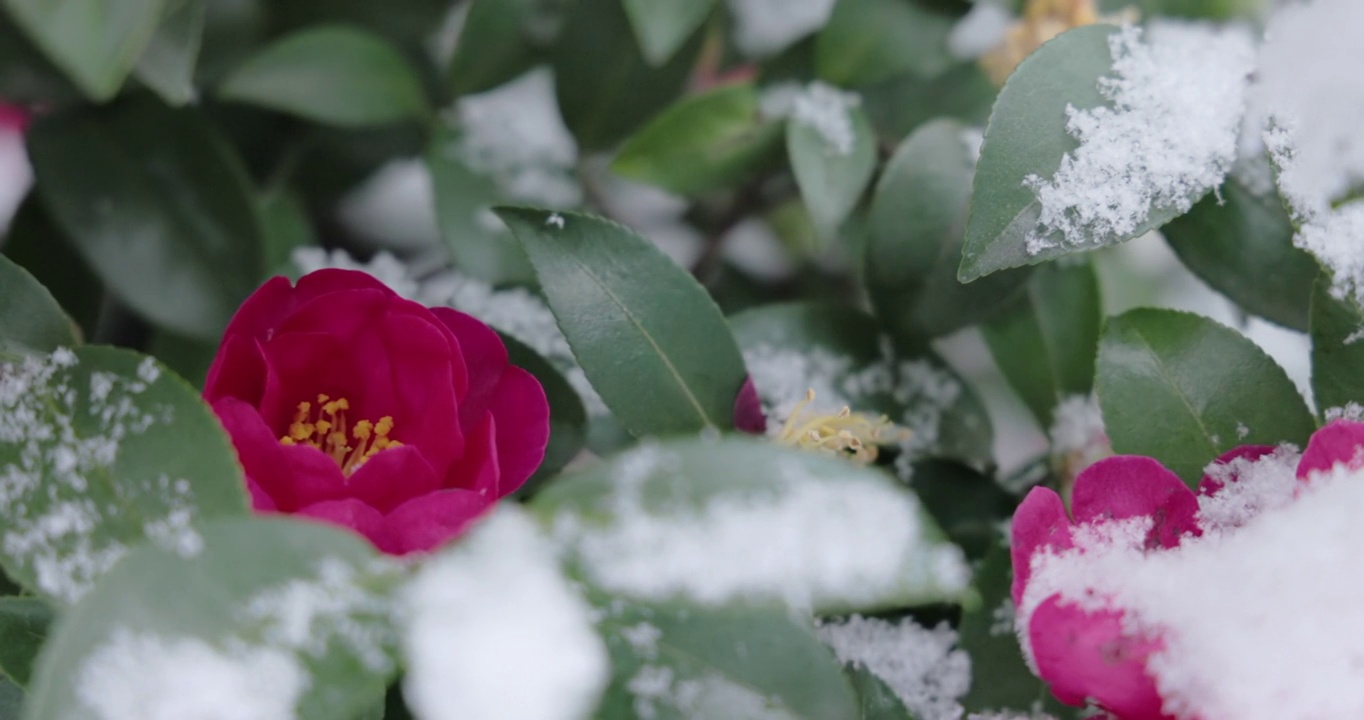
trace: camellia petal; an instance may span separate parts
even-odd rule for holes
[[[1337,465],[1343,465],[1351,469],[1358,469],[1364,466],[1364,423],[1342,419],[1338,419],[1326,425],[1312,435],[1297,468],[1297,478],[1308,479],[1311,474],[1318,472],[1327,472]]]
[[[1034,487],[1016,510],[1011,526],[1011,552],[1014,575],[1011,592],[1015,604],[1021,603],[1024,590],[1029,579],[1031,559],[1034,553],[1045,547],[1056,549],[1067,549],[1074,546],[1071,537],[1071,523],[1059,494],[1049,488]]]
[[[1196,518],[1198,510],[1197,498],[1179,477],[1151,458],[1136,456],[1113,456],[1099,461],[1087,468],[1077,477],[1072,497],[1072,512],[1077,524],[1110,521],[1136,517],[1151,517],[1153,525],[1147,536],[1147,547],[1175,547],[1186,534],[1200,534]]]
[[[1235,461],[1244,459],[1252,462],[1272,453],[1277,449],[1273,446],[1263,445],[1245,445],[1233,449],[1224,453],[1214,460],[1213,466],[1229,465]],[[1211,496],[1216,494],[1224,485],[1223,481],[1216,479],[1206,473],[1199,483],[1196,494],[1200,496]],[[1235,482],[1237,478],[1232,477],[1230,481]]]
[[[384,519],[384,540],[376,545],[383,551],[394,554],[404,554],[431,550],[461,533],[489,507],[488,501],[477,493],[466,490],[442,490],[437,492],[410,500],[397,508]]]

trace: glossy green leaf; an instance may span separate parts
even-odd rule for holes
[[[539,381],[545,392],[550,410],[550,436],[543,462],[535,473],[518,492],[523,496],[532,494],[543,482],[556,474],[582,451],[586,441],[588,419],[580,396],[554,365],[520,341],[505,333],[500,333],[511,363],[528,371]]]
[[[963,612],[960,628],[960,647],[969,653],[972,663],[972,685],[962,702],[968,713],[1010,710],[1030,713],[1040,705],[1048,710],[1060,707],[1024,661],[1013,623],[1014,609],[1010,592],[1012,578],[1010,553],[1006,545],[997,544],[982,562],[976,573],[977,587],[982,597],[981,605]]]
[[[1323,275],[1315,284],[1312,298],[1310,335],[1312,342],[1311,360],[1313,393],[1318,407],[1322,409],[1341,408],[1352,402],[1364,405],[1364,342],[1358,342],[1364,327],[1364,313],[1350,301],[1337,299],[1330,294],[1330,275]]]
[[[838,0],[828,22],[818,34],[816,42],[816,65],[820,77],[835,84],[853,86],[875,83],[906,72],[921,77],[933,77],[943,72],[956,61],[947,48],[947,38],[956,22],[955,17],[903,0]]]
[[[858,697],[858,720],[915,720],[895,693],[886,683],[864,667],[858,666],[846,668]]]
[[[645,58],[653,65],[661,65],[669,59],[707,18],[715,0],[689,0],[685,3],[674,0],[623,0],[630,21]]]
[[[895,335],[906,337],[937,337],[989,318],[1015,299],[1028,279],[1028,269],[1003,272],[968,285],[958,281],[974,164],[967,128],[953,120],[936,120],[919,128],[899,146],[883,171],[875,189],[869,214],[869,236],[865,251],[864,278],[878,317]]]
[[[50,214],[110,290],[141,315],[155,323],[185,334],[215,341],[238,306],[260,280],[260,232],[244,173],[231,151],[200,116],[189,110],[173,111],[148,99],[122,103],[103,111],[84,111],[39,119],[29,134],[29,150],[37,181],[37,190]]]
[[[795,119],[787,123],[786,143],[788,156],[803,200],[821,240],[828,243],[855,207],[874,172],[876,163],[876,142],[866,115],[859,106],[845,109],[852,134],[850,145],[840,147],[841,139],[832,138],[809,124]]]
[[[689,718],[742,718],[756,720],[858,720],[856,696],[829,649],[822,644],[809,626],[781,608],[736,605],[713,609],[681,603],[643,603],[601,597],[599,626],[612,657],[612,680],[596,716],[601,720],[634,720],[645,716],[659,720],[685,720]],[[652,679],[660,685],[658,693],[637,693],[634,688]]]
[[[1064,245],[1034,253],[1027,251],[1027,239],[1035,230],[1041,209],[1035,195],[1023,182],[1031,174],[1050,179],[1059,168],[1066,153],[1078,148],[1078,142],[1067,130],[1068,108],[1089,109],[1105,104],[1097,82],[1110,71],[1112,62],[1107,39],[1117,29],[1106,25],[1091,25],[1065,32],[1025,59],[1010,77],[996,101],[987,127],[975,178],[963,261],[958,275],[967,282],[1001,269],[1033,264],[1077,251]],[[1137,236],[1168,221],[1174,214],[1154,210]]]
[[[26,352],[47,353],[59,347],[73,347],[80,342],[76,326],[49,292],[28,272],[6,257],[0,256],[0,356]]]
[[[226,78],[217,90],[220,98],[262,106],[318,122],[350,127],[379,125],[426,116],[430,112],[420,80],[404,56],[386,40],[367,31],[343,26],[328,26],[303,30],[283,38],[251,56]]]
[[[166,0],[4,0],[4,6],[15,21],[44,53],[92,100],[104,101],[115,95],[154,35]]]
[[[982,326],[982,331],[995,361],[1009,383],[1044,429],[1052,426],[1054,408],[1061,400],[1074,395],[1088,395],[1093,386],[1100,332],[1104,317],[1098,279],[1092,265],[1086,261],[1072,263],[1063,261],[1038,267],[1027,283],[1024,292],[1010,308]]]
[[[677,194],[698,195],[712,192],[743,182],[780,155],[784,124],[765,119],[760,114],[758,92],[750,82],[725,86],[681,101],[666,110],[626,142],[612,164],[611,169],[622,176],[656,185]]]
[[[293,193],[281,190],[264,195],[257,199],[262,229],[263,268],[265,277],[288,273],[293,264],[292,256],[295,249],[317,246],[318,242],[305,206]]]
[[[21,686],[28,684],[34,662],[47,636],[49,627],[54,618],[53,610],[44,602],[35,598],[23,597],[0,597],[0,674]]]
[[[432,179],[437,221],[446,249],[453,264],[462,272],[491,284],[526,283],[533,280],[534,272],[519,245],[491,209],[501,203],[503,199],[495,181],[470,169],[461,159],[456,150],[459,137],[454,132],[440,131],[434,137],[425,155],[425,162]]]
[[[987,122],[998,90],[975,62],[958,63],[935,77],[926,79],[911,75],[904,75],[859,89],[868,117],[885,145],[898,143],[921,125],[937,118],[954,118],[970,126],[983,127]]]
[[[100,281],[93,273],[67,237],[56,227],[37,194],[31,192],[15,212],[2,247],[4,255],[28,272],[50,292],[60,306],[80,328],[80,337],[93,337],[106,293]]]
[[[186,337],[164,330],[158,330],[151,337],[146,352],[156,358],[172,371],[198,389],[202,389],[209,369],[219,348],[219,344]]]
[[[781,602],[822,613],[863,612],[935,602],[968,601],[966,569],[959,549],[947,542],[938,526],[908,490],[881,470],[747,436],[649,442],[549,485],[532,500],[530,507],[563,545],[567,561],[592,582],[617,594],[649,600],[691,600],[718,606],[740,598]],[[713,578],[704,570],[681,576],[703,557],[717,564]],[[838,543],[848,558],[833,561],[826,553],[825,542]],[[857,582],[835,583],[828,579],[853,572]],[[657,565],[661,572],[642,574],[641,568]],[[845,563],[859,563],[854,572]],[[671,553],[678,564],[668,565]]]
[[[194,84],[194,76],[207,10],[207,0],[164,0],[167,4],[159,26],[137,63],[134,72],[135,76],[153,90],[170,105],[180,106],[195,100],[197,94]]]
[[[988,476],[967,466],[955,462],[928,459],[917,462],[913,465],[910,483],[916,494],[952,541],[962,548],[970,559],[982,558],[998,538],[998,528],[1011,517],[1017,503],[1016,498]]]
[[[1165,225],[1160,231],[1186,266],[1215,289],[1229,297],[1246,311],[1293,329],[1308,330],[1312,286],[1320,269],[1312,257],[1291,244],[1295,229],[1279,195],[1271,186],[1267,195],[1258,194],[1232,174],[1216,195],[1205,197],[1188,212]]]
[[[91,720],[106,716],[90,706],[79,685],[95,667],[106,673],[102,682],[162,683],[163,698],[194,691],[175,684],[173,661],[193,663],[185,669],[189,679],[204,666],[246,675],[223,678],[223,682],[256,682],[264,696],[253,699],[258,707],[289,700],[290,690],[298,690],[297,718],[352,718],[383,699],[388,678],[394,673],[392,634],[383,601],[396,580],[374,565],[375,550],[362,538],[346,530],[291,519],[246,517],[212,522],[202,528],[203,551],[189,558],[149,546],[132,551],[81,602],[64,614],[42,655],[29,693],[28,720]],[[150,677],[138,678],[136,664],[155,659]],[[324,603],[311,614],[305,602]],[[194,694],[180,700],[193,703]]]
[[[85,100],[81,92],[67,77],[32,41],[10,16],[0,6],[0,96],[10,103],[26,105],[42,105],[50,107],[60,107]]]
[[[631,432],[641,436],[693,432],[708,427],[731,429],[734,402],[746,374],[741,355],[718,308],[697,282],[648,241],[620,225],[588,215],[504,207],[497,211],[520,241],[536,271],[547,300],[586,376],[613,413]]]
[[[847,404],[855,411],[882,413],[918,434],[911,446],[917,454],[960,460],[975,466],[988,466],[992,460],[992,431],[984,406],[972,390],[932,352],[921,348],[887,353],[876,319],[859,310],[831,303],[808,302],[766,305],[740,312],[730,318],[730,324],[746,358],[760,396],[769,411],[794,405],[808,389],[815,389],[824,406]],[[803,368],[803,373],[793,372],[793,368]]]
[[[542,0],[470,0],[462,31],[447,71],[446,84],[456,94],[476,93],[493,88],[520,75],[536,63],[539,44],[548,41],[548,37],[537,37],[536,28],[544,26]]]
[[[88,346],[9,368],[4,375],[5,391],[0,393],[0,418],[7,418],[6,441],[0,445],[0,489],[8,500],[0,562],[10,576],[59,605],[74,602],[132,545],[147,539],[182,549],[194,548],[195,529],[204,519],[247,512],[245,479],[222,426],[194,389],[151,359],[129,351],[106,347]]]
[[[665,63],[657,67],[650,66],[642,54],[620,0],[577,0],[570,10],[554,53],[556,95],[565,123],[584,150],[604,150],[632,134],[652,116],[675,100],[683,91],[701,47],[699,32]]]
[[[1193,486],[1201,479],[1203,468],[1222,453],[1240,445],[1291,442],[1303,447],[1316,426],[1305,402],[1285,372],[1253,342],[1233,330],[1201,316],[1170,310],[1138,309],[1110,319],[1102,335],[1098,358],[1096,387],[1108,435],[1116,453],[1152,456]]]

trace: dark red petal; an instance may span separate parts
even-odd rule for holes
[[[245,336],[230,336],[225,338],[216,355],[205,383],[203,397],[210,404],[221,398],[232,397],[245,401],[254,406],[259,403],[264,392],[266,377],[265,363],[257,341]]]
[[[383,516],[379,512],[360,501],[352,498],[315,503],[301,509],[294,514],[301,517],[312,518],[350,529],[367,538],[377,547],[383,550],[386,528]]]
[[[359,368],[355,366],[347,344],[339,337],[322,333],[312,334],[293,333],[278,336],[263,346],[266,374],[265,389],[259,406],[260,414],[276,435],[284,435],[302,400],[315,403],[317,394],[324,393],[332,397],[346,396],[354,408],[365,405],[367,398],[362,394],[367,386],[361,380]]]
[[[378,547],[386,553],[398,555],[431,550],[462,533],[469,525],[494,505],[474,492],[465,490],[442,490],[426,496],[413,499],[400,506],[384,518],[384,542]]]
[[[252,510],[259,513],[274,512],[279,509],[273,499],[253,480],[248,476],[246,480]]]
[[[765,433],[767,428],[767,422],[756,387],[752,380],[751,376],[746,376],[735,401],[733,413],[733,420],[735,428],[743,432],[760,435]]]
[[[440,480],[417,447],[406,445],[381,451],[366,461],[352,473],[349,479],[349,494],[373,507],[381,513],[386,513],[412,498],[428,494],[440,488]]]
[[[396,296],[395,292],[382,282],[368,273],[361,271],[331,268],[327,268],[308,273],[300,278],[295,288],[295,302],[300,306],[320,296],[336,292],[356,290],[379,290],[389,296]]]
[[[468,433],[465,454],[452,468],[450,473],[444,480],[443,488],[469,490],[493,503],[505,493],[500,493],[500,472],[496,440],[496,425],[492,412],[486,412],[483,420],[465,429]]]
[[[1271,454],[1277,449],[1273,446],[1263,445],[1245,445],[1233,449],[1222,454],[1214,461],[1213,465],[1226,465],[1236,460],[1244,458],[1252,462]],[[1199,483],[1196,494],[1202,496],[1212,496],[1223,487],[1223,483],[1205,474]],[[1232,476],[1231,481],[1236,482],[1239,478]]]
[[[1342,464],[1351,469],[1357,469],[1364,466],[1364,423],[1342,419],[1338,419],[1317,430],[1310,439],[1297,468],[1297,478],[1306,480],[1311,473],[1329,471],[1338,464]]]
[[[1161,710],[1162,700],[1151,677],[1146,671],[1147,658],[1164,647],[1160,640],[1128,636],[1124,633],[1121,613],[1114,611],[1087,612],[1073,605],[1063,604],[1059,596],[1053,596],[1042,603],[1031,616],[1028,631],[1030,643],[1039,674],[1057,698],[1068,705],[1083,706],[1088,698],[1123,720],[1163,720],[1168,717]]]
[[[457,339],[468,371],[468,390],[462,406],[476,405],[493,392],[502,373],[509,364],[506,348],[499,335],[486,324],[474,317],[447,307],[431,308],[432,314],[450,330]],[[483,407],[478,406],[471,409],[472,419],[481,418]]]
[[[1076,524],[1097,523],[1136,517],[1151,517],[1153,525],[1145,543],[1148,548],[1177,546],[1185,534],[1201,535],[1196,518],[1198,510],[1197,498],[1179,477],[1151,458],[1127,455],[1105,458],[1087,468],[1077,477],[1071,500],[1071,509]]]
[[[254,409],[242,401],[231,398],[225,398],[215,403],[213,408],[231,438],[245,473],[274,503],[280,512],[295,512],[298,508],[324,500],[336,499],[345,496],[345,480],[339,467],[330,459],[314,448],[306,446],[284,447]]]
[[[1012,597],[1016,605],[1020,604],[1031,572],[1031,559],[1034,554],[1045,547],[1060,551],[1073,547],[1071,524],[1059,495],[1049,488],[1034,487],[1016,509],[1011,524],[1011,555],[1013,570]]]

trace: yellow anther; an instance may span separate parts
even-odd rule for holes
[[[807,413],[806,408],[815,398],[814,390],[808,390],[804,399],[796,406],[778,434],[777,441],[782,444],[811,451],[843,456],[859,464],[870,464],[878,456],[878,445],[900,443],[909,438],[909,431],[894,425],[885,415],[877,418],[854,412],[846,405],[835,413]]]
[[[293,423],[289,425],[288,434],[279,439],[282,445],[308,445],[322,451],[334,460],[347,476],[372,456],[385,449],[401,446],[401,443],[388,437],[395,425],[392,416],[384,416],[377,424],[368,420],[358,420],[348,432],[348,419],[345,413],[351,408],[346,398],[331,399],[327,394],[319,394],[315,405],[307,401],[299,402]]]
[[[358,440],[369,440],[373,427],[373,423],[367,420],[361,420],[357,422],[352,431],[352,436]]]

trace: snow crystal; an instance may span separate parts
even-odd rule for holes
[[[1148,662],[1171,715],[1250,720],[1364,717],[1364,613],[1364,583],[1358,579],[1358,548],[1364,545],[1364,524],[1358,523],[1358,508],[1364,505],[1364,473],[1340,466],[1299,486],[1298,497],[1285,505],[1275,492],[1269,505],[1240,525],[1186,539],[1178,549],[1147,553],[1142,546],[1149,519],[1109,523],[1100,531],[1077,533],[1077,549],[1034,555],[1033,571],[1019,616],[1022,628],[1039,602],[1054,593],[1083,608],[1121,608],[1132,632],[1158,633],[1166,646]],[[1292,465],[1285,456],[1268,464],[1279,468],[1281,484],[1290,483]]]
[[[366,568],[359,568],[341,558],[326,558],[319,562],[313,577],[299,578],[257,593],[247,600],[241,613],[241,621],[253,630],[258,642],[274,649],[307,654],[316,658],[326,657],[334,641],[343,647],[367,669],[378,674],[388,673],[394,668],[389,650],[397,641],[388,630],[389,604],[384,594],[366,589],[367,582],[373,578],[392,574],[394,568],[381,560]]]
[[[90,373],[88,385],[75,382],[77,358],[69,349],[59,349],[46,359],[29,358],[0,372],[0,444],[11,447],[11,461],[0,465],[0,506],[7,509],[7,522],[0,536],[0,549],[35,574],[38,589],[48,595],[73,603],[127,551],[122,541],[144,536],[181,555],[197,554],[203,542],[193,527],[195,507],[189,481],[164,475],[145,478],[124,477],[112,486],[108,480],[125,439],[173,422],[171,407],[138,399],[160,376],[160,370],[150,358],[137,367],[134,379],[99,371]]]
[[[76,681],[77,697],[98,720],[293,720],[298,700],[310,683],[304,669],[289,654],[267,649],[221,649],[194,638],[166,638],[135,634],[121,628],[81,664]]]
[[[1052,179],[1030,176],[1025,182],[1042,206],[1038,225],[1026,241],[1029,254],[1057,247],[1098,247],[1118,236],[1132,235],[1157,207],[1187,211],[1198,197],[1219,185],[1234,162],[1247,84],[1253,61],[1253,45],[1248,31],[1164,22],[1151,25],[1144,41],[1142,29],[1130,25],[1111,35],[1112,74],[1100,80],[1099,89],[1113,106],[1090,109],[1068,108],[1067,130],[1081,145],[1066,155]]]
[[[1303,224],[1294,239],[1294,244],[1312,254],[1332,271],[1331,295],[1340,300],[1352,300],[1356,305],[1364,306],[1364,201],[1355,201],[1341,207],[1314,221]]]
[[[458,140],[445,150],[476,172],[494,178],[505,195],[511,199],[551,207],[565,208],[580,205],[583,191],[572,173],[578,156],[577,144],[561,119],[555,95],[553,72],[543,67],[527,73],[515,80],[483,93],[463,96],[456,107],[457,122],[461,131]]]
[[[1339,419],[1345,419],[1355,421],[1364,421],[1364,406],[1352,401],[1341,407],[1334,407],[1326,409],[1324,413],[1325,420],[1328,422]]]
[[[548,226],[555,227],[562,230],[565,226],[565,220],[563,216],[558,213],[552,213],[546,220],[545,224]]]
[[[1083,452],[1092,448],[1096,442],[1106,442],[1106,432],[1101,411],[1096,398],[1091,395],[1071,395],[1061,400],[1053,411],[1053,423],[1049,433],[1054,452],[1064,454],[1074,452]]]
[[[734,42],[743,53],[750,56],[764,56],[774,54],[821,27],[828,21],[836,0],[728,0],[728,5],[734,24]]]
[[[964,60],[975,59],[985,54],[1001,43],[1014,21],[1012,14],[1002,4],[988,0],[979,0],[966,15],[960,19],[949,34],[947,41],[949,51],[956,57]]]
[[[345,251],[340,249],[327,250],[319,247],[298,247],[291,252],[291,260],[303,275],[323,269],[340,269],[361,271],[370,275],[404,298],[417,299],[420,287],[407,265],[388,252],[379,250],[368,262],[358,261]]]
[[[1214,495],[1200,497],[1198,519],[1204,532],[1223,532],[1243,526],[1265,511],[1285,506],[1292,501],[1299,487],[1295,472],[1300,456],[1295,447],[1285,444],[1272,453],[1255,460],[1242,457],[1226,463],[1212,463],[1204,471],[1208,477],[1223,484]]]
[[[908,618],[895,623],[855,615],[843,622],[824,624],[818,630],[821,639],[833,649],[839,660],[845,664],[866,668],[895,692],[913,717],[925,720],[957,720],[963,711],[958,701],[969,689],[971,681],[971,661],[964,650],[954,649],[958,635],[944,623],[929,631]]]
[[[481,523],[455,547],[429,559],[405,591],[402,601],[406,623],[402,641],[408,662],[403,694],[416,716],[429,720],[571,720],[590,717],[610,674],[605,646],[593,628],[589,607],[566,582],[549,545],[525,516],[505,506]]]
[[[660,508],[644,502],[644,487],[656,474],[671,472],[677,460],[666,449],[647,444],[626,455],[614,479],[608,526],[566,512],[555,519],[555,537],[566,547],[573,548],[594,580],[606,588],[639,597],[658,599],[681,596],[706,604],[720,604],[736,598],[781,599],[793,607],[808,608],[825,601],[858,602],[884,596],[905,581],[906,568],[919,575],[920,581],[951,589],[964,588],[970,577],[958,548],[946,545],[931,547],[920,545],[920,509],[915,498],[886,484],[852,476],[835,483],[810,475],[804,464],[783,459],[776,469],[783,478],[780,487],[714,497],[697,507],[688,504]]]
[[[789,118],[794,122],[807,126],[817,132],[827,145],[830,153],[839,156],[849,156],[855,147],[856,135],[849,109],[861,105],[860,95],[816,80],[803,87],[794,83],[783,83],[765,89],[760,99],[760,110],[763,116],[770,119]]]

